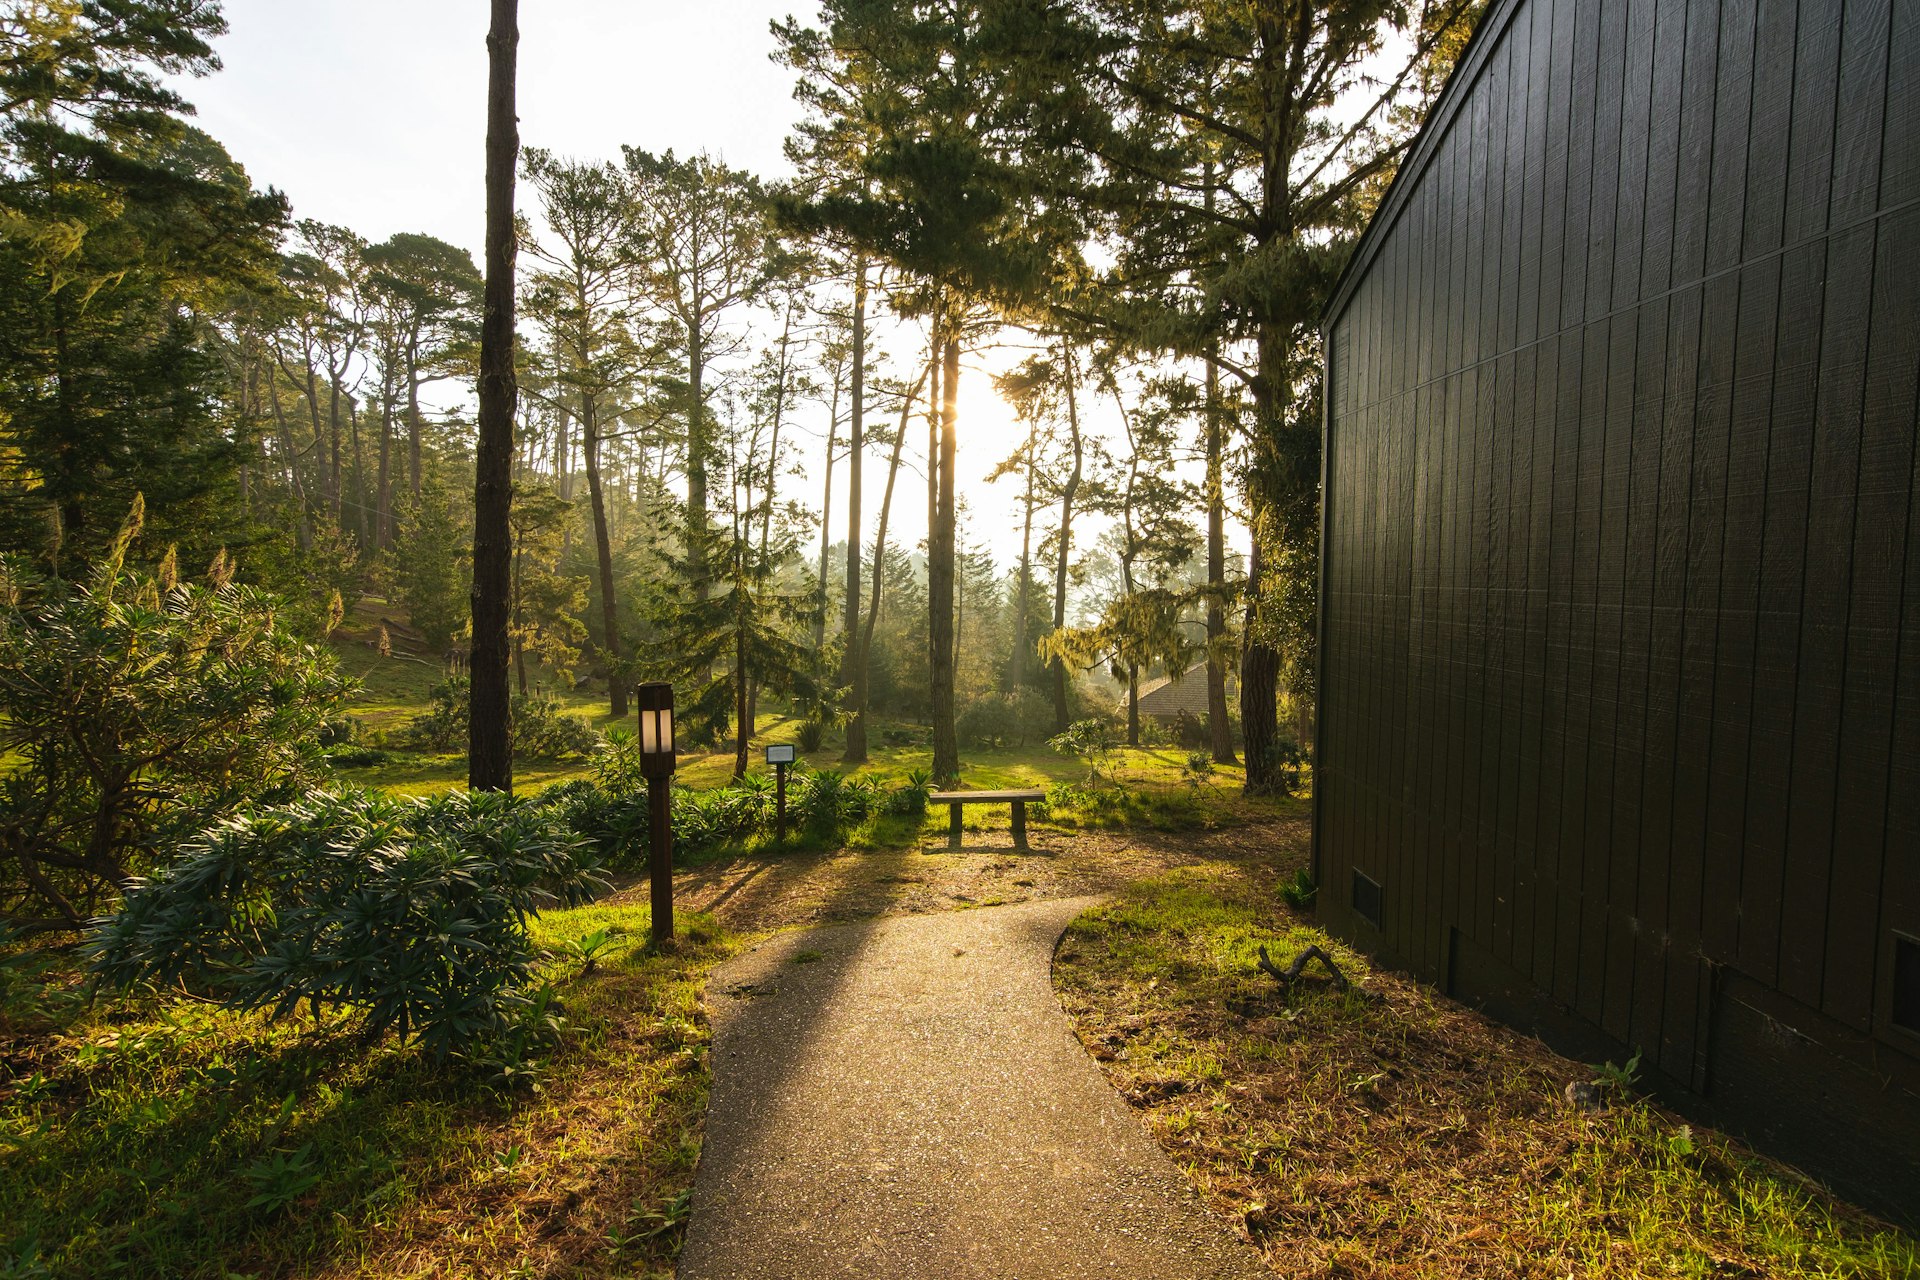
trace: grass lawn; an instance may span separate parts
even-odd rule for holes
[[[435,1067],[413,1051],[364,1043],[347,1019],[289,1019],[278,1024],[178,999],[106,1000],[87,1007],[66,967],[15,985],[0,1022],[0,1129],[0,1276],[98,1277],[664,1275],[672,1270],[705,1111],[707,1026],[699,997],[709,968],[737,945],[706,916],[682,920],[692,933],[671,956],[647,953],[645,905],[600,905],[541,916],[537,930],[548,947],[604,927],[618,936],[590,975],[576,962],[557,962],[568,1019],[576,1026],[534,1083],[506,1083],[485,1063]]]
[[[1055,984],[1083,1042],[1214,1208],[1234,1218],[1279,1274],[1290,1277],[1860,1277],[1864,1280],[1920,1275],[1920,1247],[1910,1238],[1839,1203],[1793,1173],[1618,1088],[1600,1113],[1579,1112],[1562,1099],[1565,1085],[1597,1075],[1401,976],[1377,972],[1280,903],[1277,866],[1213,863],[1142,880],[1072,924],[1056,958]],[[1309,943],[1326,947],[1362,991],[1345,994],[1311,983],[1288,998],[1254,964],[1261,943],[1280,964]]]

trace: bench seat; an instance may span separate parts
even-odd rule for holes
[[[1027,850],[1025,807],[1027,803],[1044,801],[1046,792],[1035,789],[1016,789],[989,791],[935,791],[928,797],[931,803],[947,804],[950,808],[949,849],[959,849],[962,845],[962,809],[967,804],[1007,804],[1011,806],[1011,830],[1015,849]]]

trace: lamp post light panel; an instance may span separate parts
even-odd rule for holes
[[[670,684],[660,682],[641,685],[636,692],[639,737],[643,772],[650,776],[672,774],[676,768],[673,715],[673,692]]]
[[[793,744],[768,745],[765,750],[765,758],[767,764],[776,766],[794,764],[796,757],[796,750]]]

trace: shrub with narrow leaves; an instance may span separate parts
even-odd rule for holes
[[[422,801],[354,791],[346,794],[313,793],[292,804],[244,813],[216,824],[189,842],[171,868],[129,892],[123,910],[99,926],[91,950],[97,974],[113,986],[182,983],[230,1007],[284,1016],[297,1008],[358,1010],[370,1039],[391,1031],[441,1057],[480,1046],[511,1030],[528,1005],[541,955],[528,936],[528,918],[544,905],[582,903],[606,886],[555,805],[495,794],[458,792]]]
[[[222,554],[201,583],[183,581],[171,556],[154,572],[126,565],[127,546],[139,531],[139,506],[112,548],[81,583],[45,577],[20,557],[0,557],[0,752],[9,758],[0,780],[0,918],[30,928],[77,928],[112,904],[126,881],[153,868],[179,841],[242,804],[292,797],[323,774],[320,737],[351,687],[333,657],[293,633],[274,598],[232,583],[233,564]]]

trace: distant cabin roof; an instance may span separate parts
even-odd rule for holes
[[[1204,664],[1196,664],[1177,677],[1161,677],[1142,686],[1140,693],[1140,710],[1142,714],[1157,717],[1172,718],[1184,711],[1198,719],[1206,716],[1208,709],[1206,669]],[[1231,690],[1233,682],[1230,674],[1227,682]]]

